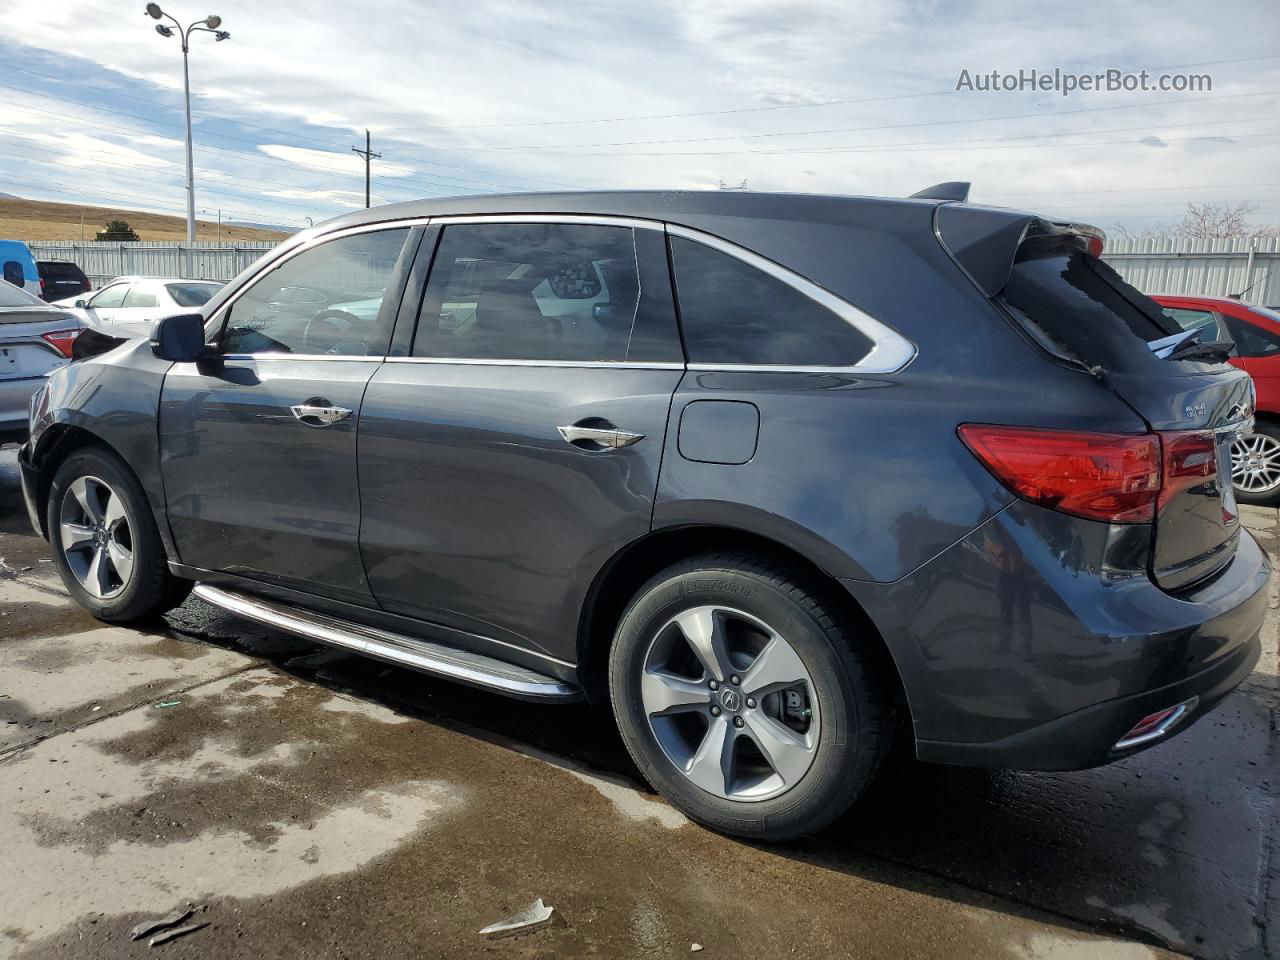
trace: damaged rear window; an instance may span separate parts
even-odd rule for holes
[[[1119,370],[1139,370],[1154,359],[1146,343],[1178,333],[1181,329],[1164,314],[1161,307],[1128,283],[1109,265],[1086,252],[1075,238],[1059,235],[1027,239],[1019,248],[1009,279],[998,298],[1030,333],[1049,350],[1090,365]]]

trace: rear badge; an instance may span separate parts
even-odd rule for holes
[[[1185,415],[1188,419],[1197,418],[1204,416],[1207,409],[1205,403],[1201,402],[1196,404],[1185,406]]]

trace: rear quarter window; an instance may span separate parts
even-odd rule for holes
[[[672,237],[670,241],[680,317],[690,363],[785,366],[852,366],[867,356],[874,346],[872,340],[841,317],[788,284],[728,254],[688,238]]]

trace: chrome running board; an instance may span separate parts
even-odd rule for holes
[[[199,583],[193,591],[198,598],[239,616],[328,645],[348,650],[430,674],[522,699],[536,701],[573,701],[581,698],[581,691],[575,686],[550,676],[491,657],[302,609],[280,602]]]

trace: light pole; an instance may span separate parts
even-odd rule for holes
[[[187,215],[187,244],[195,244],[195,207],[192,138],[188,57],[190,36],[194,32],[208,32],[214,34],[216,42],[231,38],[229,32],[218,29],[222,21],[218,15],[210,15],[183,28],[177,19],[163,11],[159,4],[154,2],[146,4],[145,13],[154,20],[169,19],[174,27],[161,23],[156,24],[156,30],[162,37],[172,37],[176,34],[180,39],[183,58],[184,84]]]

